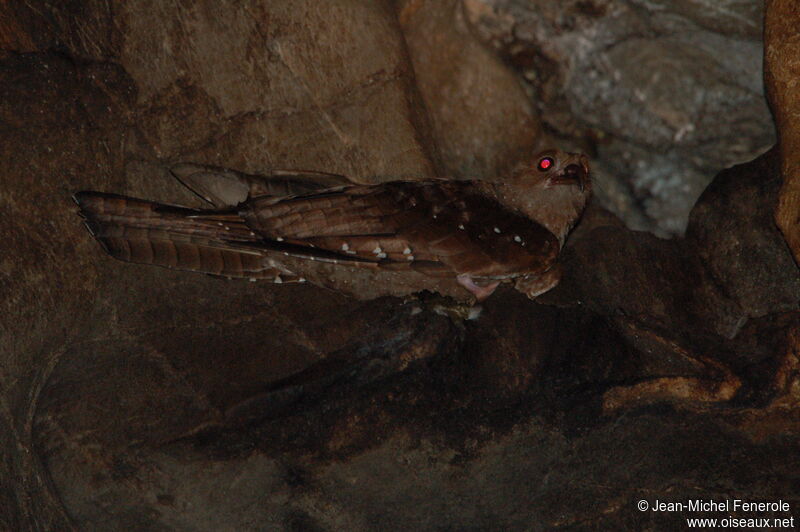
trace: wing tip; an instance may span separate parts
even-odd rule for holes
[[[83,224],[87,231],[89,232],[92,237],[97,238],[98,227],[95,223],[88,220],[84,220]]]
[[[71,197],[72,201],[82,210],[81,214],[87,210],[95,199],[97,198],[99,193],[92,191],[78,191],[73,193]]]
[[[124,195],[112,193],[93,191],[80,191],[74,192],[71,197],[73,201],[81,210],[81,215],[85,216],[87,214],[104,212],[102,211],[108,207],[107,200],[143,201],[145,200],[138,200]]]

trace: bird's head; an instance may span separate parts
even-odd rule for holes
[[[539,153],[531,159],[525,162],[516,169],[517,177],[545,190],[551,189],[555,192],[566,192],[572,194],[588,196],[591,192],[591,183],[588,159],[584,154],[566,152],[556,149],[549,149]]]
[[[591,194],[592,185],[589,170],[588,157],[579,153],[571,153],[555,149],[548,149],[537,154],[518,165],[507,183],[509,187],[504,199],[547,227],[563,241],[567,233],[580,216]],[[513,190],[517,197],[510,197]]]

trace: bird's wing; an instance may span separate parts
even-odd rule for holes
[[[548,270],[559,250],[557,238],[541,225],[504,207],[495,200],[484,195],[471,182],[437,181],[421,181],[340,187],[316,193],[284,198],[255,198],[243,204],[239,212],[251,229],[266,239],[284,243],[287,254],[362,266],[401,269],[412,268],[431,274],[449,275],[466,273],[476,277],[500,278]]]
[[[173,165],[170,170],[179,181],[202,199],[217,208],[235,207],[250,198],[261,196],[276,196],[281,197],[312,192],[336,186],[353,184],[349,179],[341,175],[307,171],[287,170],[275,170],[265,175],[252,175],[225,168],[188,163]]]

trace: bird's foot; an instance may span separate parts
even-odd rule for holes
[[[538,276],[524,276],[517,279],[515,283],[515,288],[527,296],[528,298],[533,299],[555,287],[559,283],[561,276],[561,269],[557,264],[543,274]]]
[[[449,297],[436,294],[425,291],[414,295],[406,299],[406,303],[411,305],[411,311],[413,315],[426,311],[430,311],[440,315],[446,316],[457,321],[476,320],[480,315],[483,308],[479,305],[466,302],[461,302]]]
[[[479,303],[489,297],[495,290],[499,284],[499,281],[490,283],[484,286],[477,285],[469,274],[462,274],[457,276],[457,282],[471,292],[476,298]]]

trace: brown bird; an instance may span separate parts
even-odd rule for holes
[[[340,176],[308,172],[275,172],[268,176],[252,176],[220,168],[182,164],[171,170],[180,181],[212,206],[208,209],[194,209],[99,192],[78,192],[74,196],[89,231],[110,255],[121,260],[230,277],[271,280],[276,283],[308,281],[341,289],[357,271],[393,272],[377,279],[379,293],[397,293],[392,284],[402,284],[406,291],[429,289],[453,295],[452,286],[461,286],[480,301],[491,295],[501,282],[509,282],[532,299],[556,285],[561,275],[556,259],[569,232],[582,213],[592,190],[586,156],[549,149],[523,164],[502,179],[486,181],[444,180],[397,181],[370,185],[356,184]]]

